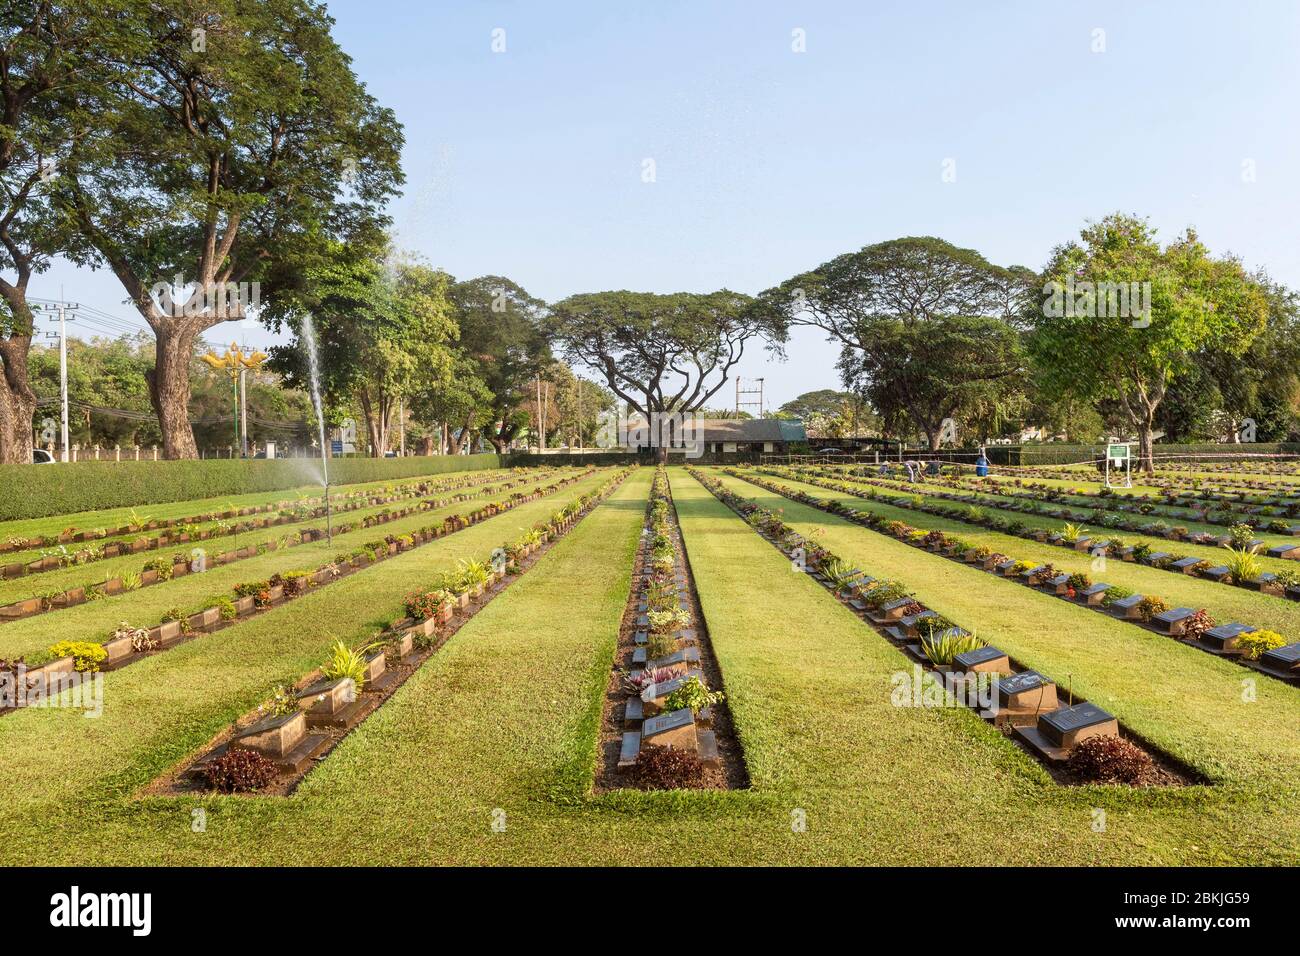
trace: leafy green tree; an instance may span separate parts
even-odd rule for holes
[[[452,284],[448,292],[459,331],[459,347],[476,367],[476,377],[486,386],[489,406],[487,416],[493,426],[485,436],[500,454],[509,446],[525,422],[517,411],[525,401],[536,376],[552,362],[550,350],[544,331],[545,303],[533,297],[511,280],[498,276],[485,276]]]
[[[1024,305],[1026,269],[996,267],[978,253],[930,236],[886,241],[840,256],[761,294],[759,308],[786,324],[818,327],[843,348],[839,365],[843,383],[866,396],[888,426],[899,427],[905,421],[925,436],[932,450],[939,449],[945,419],[953,418],[965,406],[992,400],[1002,392],[1018,389],[1024,368],[1013,318]]]
[[[311,311],[316,332],[323,395],[336,407],[355,400],[365,422],[371,454],[380,458],[390,446],[390,424],[399,401],[447,384],[456,361],[453,346],[457,333],[446,294],[450,279],[445,273],[395,255],[386,263],[373,258],[361,259],[340,247],[330,266],[310,271],[305,284],[313,293],[298,300],[299,305]],[[301,333],[302,316],[287,315],[276,320],[291,324],[299,334],[293,345],[273,348],[270,365],[296,387],[309,388],[308,365]]]
[[[597,373],[614,394],[650,423],[650,445],[657,447],[661,459],[666,454],[657,425],[666,413],[688,413],[700,410],[727,380],[732,368],[742,359],[747,343],[756,339],[776,345],[785,333],[779,318],[751,310],[749,297],[725,289],[706,294],[676,293],[664,295],[623,291],[579,294],[554,304],[547,328],[557,346],[567,358]]]
[[[426,376],[417,382],[411,396],[411,413],[424,429],[425,454],[433,453],[435,443],[438,453],[464,453],[472,447],[472,437],[489,425],[494,396],[479,374],[479,365],[461,350],[455,349],[446,375],[438,377]]]
[[[1240,357],[1265,327],[1270,306],[1266,289],[1232,257],[1214,258],[1190,228],[1163,249],[1147,221],[1135,217],[1114,214],[1081,230],[1080,240],[1057,247],[1043,273],[1044,304],[1029,314],[1034,329],[1029,339],[1030,352],[1049,395],[1116,401],[1128,426],[1138,432],[1140,464],[1149,473],[1153,472],[1152,446],[1157,412],[1176,378],[1188,371],[1198,353],[1207,350]],[[1114,315],[1111,308],[1102,309],[1099,284],[1149,289],[1149,314]],[[1060,292],[1076,283],[1092,283],[1082,302],[1064,312],[1053,305]]]
[[[94,84],[101,75],[100,58],[119,43],[120,27],[114,3],[54,2],[47,0],[7,0],[0,18],[0,374],[0,463],[31,462],[32,420],[38,397],[29,380],[29,356],[36,321],[27,294],[31,277],[44,271],[65,244],[57,211],[49,198],[73,142],[82,134],[88,119],[78,103],[78,91]]]
[[[252,293],[229,297],[239,283],[259,282],[262,300],[296,288],[300,278],[339,242],[373,243],[385,224],[381,209],[400,183],[400,124],[366,92],[330,32],[333,23],[322,5],[301,0],[208,0],[198,8],[187,0],[123,0],[129,47],[102,53],[108,77],[82,105],[96,115],[94,134],[77,143],[60,177],[59,200],[81,238],[68,252],[76,262],[111,269],[156,336],[156,361],[150,377],[151,395],[161,426],[166,457],[193,458],[197,452],[189,420],[190,358],[199,335],[214,325],[252,316]]]

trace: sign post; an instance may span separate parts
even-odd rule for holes
[[[1112,468],[1118,473],[1122,470],[1124,478],[1124,483],[1121,487],[1132,488],[1131,471],[1131,446],[1126,443],[1112,443],[1107,445],[1106,456],[1105,484],[1107,488],[1115,487],[1112,483]]]

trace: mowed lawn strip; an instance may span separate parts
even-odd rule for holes
[[[674,490],[701,596],[729,616],[708,621],[735,710],[742,711],[754,790],[726,793],[576,794],[590,783],[598,718],[650,478],[646,468],[562,540],[523,578],[479,614],[289,798],[129,798],[131,772],[119,775],[111,789],[80,774],[64,792],[0,826],[5,862],[224,864],[249,863],[657,863],[692,866],[714,863],[1038,864],[1296,862],[1295,804],[1280,804],[1273,816],[1211,800],[1202,787],[1171,794],[1110,787],[1066,789],[1043,782],[1036,767],[960,712],[923,712],[882,705],[883,675],[902,659],[878,636],[789,566],[784,558],[700,487],[673,470]],[[747,641],[789,642],[846,671],[831,682],[854,701],[823,701],[823,674],[793,659],[768,667],[769,654],[741,654]],[[763,706],[788,676],[807,696],[801,705]],[[206,832],[194,833],[191,812],[207,810]],[[1095,831],[1096,809],[1107,810],[1107,828]],[[803,811],[806,829],[792,828],[795,810]],[[3,785],[39,789],[41,779]],[[58,753],[49,776],[61,781]],[[742,707],[741,694],[762,696]]]
[[[1062,572],[1085,572],[1096,582],[1125,587],[1137,593],[1162,597],[1173,607],[1205,608],[1221,623],[1240,622],[1277,631],[1291,640],[1300,640],[1300,603],[1187,575],[1162,570],[1116,558],[1107,558],[1103,569],[1094,566],[1092,555],[998,532],[957,520],[862,498],[820,486],[764,474],[754,474],[758,478],[823,499],[841,502],[857,511],[868,511],[926,530],[938,530],[976,545],[983,545],[1014,558],[1052,565]],[[1171,542],[1157,547],[1175,553],[1191,552],[1191,547]],[[1200,548],[1213,561],[1216,548]],[[1141,540],[1131,535],[1122,537],[1129,541]],[[1189,647],[1187,653],[1201,653]],[[1227,553],[1219,548],[1219,556]]]
[[[1300,785],[1300,689],[1243,670],[1238,665],[1112,618],[916,548],[718,471],[723,483],[771,510],[783,509],[785,521],[804,535],[822,529],[818,542],[877,578],[897,578],[914,590],[919,600],[1063,685],[1072,680],[1075,692],[1120,717],[1129,727],[1234,791],[1232,799],[1273,800],[1285,794],[1294,798]]]
[[[230,596],[233,587],[241,582],[263,580],[278,572],[319,567],[339,555],[371,541],[382,540],[387,534],[399,535],[442,522],[444,518],[477,510],[494,496],[485,495],[437,509],[420,511],[396,521],[335,536],[332,544],[324,540],[277,550],[135,590],[2,625],[0,629],[0,656],[15,657],[42,651],[58,640],[102,640],[123,620],[140,627],[156,625],[169,609],[196,610],[196,605],[216,595]],[[574,483],[548,493],[538,504],[549,502],[552,510],[571,500]],[[518,508],[501,515],[508,527],[527,527],[517,520]],[[363,568],[358,575],[367,575],[372,568]],[[519,490],[532,491],[532,485],[523,485]],[[555,475],[542,486],[559,479]]]
[[[486,559],[494,548],[517,539],[520,529],[548,517],[557,508],[559,497],[530,503],[418,549],[397,556],[225,630],[208,635],[104,676],[104,712],[96,719],[70,709],[24,709],[0,719],[0,764],[7,768],[0,783],[0,832],[6,836],[0,856],[12,863],[19,848],[49,847],[51,826],[87,827],[80,837],[60,841],[73,860],[93,832],[93,825],[78,819],[100,803],[120,808],[120,802],[268,696],[273,682],[296,680],[320,664],[329,645],[340,638],[352,644],[369,638],[382,624],[401,616],[402,598],[411,590],[430,586],[440,573],[453,569],[461,559]],[[563,503],[597,488],[611,473],[605,470],[563,490]]]

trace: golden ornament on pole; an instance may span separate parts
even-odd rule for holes
[[[268,358],[266,353],[254,350],[246,354],[237,343],[232,343],[224,356],[211,351],[201,356],[202,360],[215,371],[225,371],[230,375],[235,392],[235,437],[241,451],[241,457],[247,457],[247,414],[245,376],[248,370],[257,371]]]

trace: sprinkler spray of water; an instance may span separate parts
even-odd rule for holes
[[[328,470],[328,450],[326,442],[320,386],[319,364],[316,339],[313,320],[310,313],[305,313],[302,322],[302,337],[306,347],[309,364],[312,400],[318,424],[320,447],[322,463],[322,478],[326,510],[327,532],[327,541],[332,545],[332,511]]]

